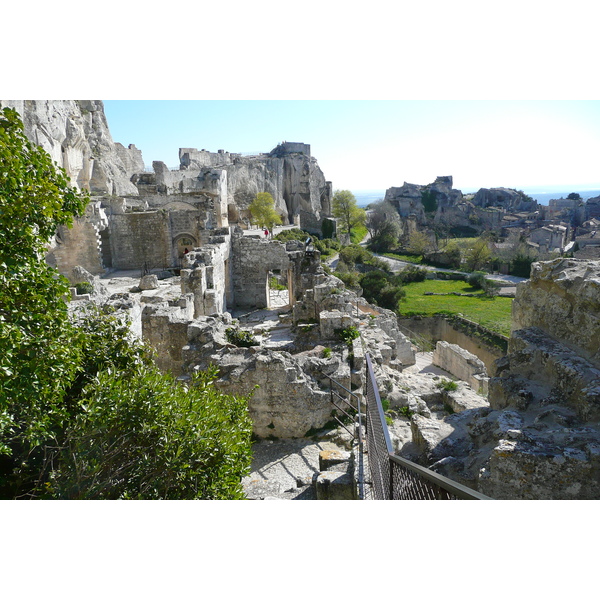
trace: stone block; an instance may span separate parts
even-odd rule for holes
[[[478,357],[457,345],[442,341],[438,341],[433,356],[432,363],[458,378],[466,382],[478,393],[487,393],[488,383],[489,379],[487,373],[485,365]]]
[[[139,284],[139,288],[144,291],[147,290],[151,290],[158,289],[159,285],[157,275],[153,274],[147,274],[149,275],[144,275],[141,279]]]
[[[324,450],[319,453],[319,471],[325,471],[348,472],[350,467],[350,462],[351,456],[350,452],[338,450]]]
[[[318,474],[315,483],[317,500],[353,500],[357,499],[356,483],[352,474],[333,471],[325,471]]]

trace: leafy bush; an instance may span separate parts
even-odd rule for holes
[[[486,277],[485,272],[479,271],[474,271],[468,275],[466,280],[468,284],[472,287],[476,289],[483,289],[485,285]]]
[[[497,294],[500,286],[498,282],[486,278],[486,274],[480,271],[476,271],[469,274],[466,280],[469,285],[476,289],[480,289],[488,296],[493,296]]]
[[[247,398],[227,396],[213,386],[218,373],[214,368],[199,375],[189,390],[155,368],[149,369],[140,366],[125,377],[115,377],[111,371],[102,371],[83,392],[81,402],[85,409],[67,429],[64,451],[59,454],[58,465],[49,482],[48,491],[52,497],[70,499],[237,499],[244,497],[240,479],[248,472],[251,460],[250,443],[252,424],[247,411]]]
[[[332,352],[331,348],[327,347],[323,349],[323,358],[328,358],[331,356]]]
[[[378,270],[368,272],[361,277],[360,284],[363,289],[363,295],[368,302],[375,303],[379,306],[393,310],[397,310],[399,301],[405,297],[405,292],[402,287],[400,279],[388,273]]]
[[[78,295],[88,294],[92,294],[94,292],[94,288],[92,284],[88,282],[80,282],[75,285],[76,290]]]
[[[354,339],[355,339],[361,336],[358,330],[355,326],[350,326],[345,328],[335,330],[336,335],[338,335],[350,348]]]
[[[408,406],[404,406],[400,408],[398,412],[407,418],[410,419],[414,413]]]
[[[458,384],[454,381],[446,379],[443,379],[443,380],[437,383],[437,387],[444,390],[445,391],[454,391],[458,389]]]
[[[428,271],[425,269],[414,266],[410,266],[406,267],[402,270],[397,275],[402,283],[405,284],[416,282],[425,281]]]
[[[340,279],[348,289],[355,289],[360,287],[360,281],[361,277],[359,273],[355,271],[340,271],[336,269],[334,275]],[[343,263],[342,269],[347,269]]]
[[[287,286],[284,285],[280,283],[276,277],[270,277],[269,280],[269,288],[273,290],[287,290]]]
[[[259,345],[257,340],[254,337],[250,331],[243,330],[231,327],[226,329],[226,335],[228,342],[236,346],[241,347],[249,347]]]
[[[306,239],[312,235],[302,229],[294,228],[284,229],[272,239],[283,242],[294,240],[305,242]]]

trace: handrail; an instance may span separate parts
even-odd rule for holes
[[[458,499],[471,500],[479,499],[480,500],[491,500],[491,498],[446,477],[401,457],[391,452],[390,457],[390,461],[396,463],[409,470],[415,473],[457,497]]]
[[[367,377],[367,444],[369,451],[369,465],[376,499],[461,499],[482,500],[491,498],[422,466],[395,454],[389,434],[370,355],[366,353]]]
[[[332,405],[350,418],[356,417],[358,422],[354,432],[348,430],[345,424],[334,413],[333,418],[352,436],[355,441],[358,435],[358,449],[357,453],[358,461],[358,487],[359,499],[363,500],[365,496],[364,489],[364,467],[363,444],[363,433],[362,417],[359,397],[336,380],[324,373],[321,374],[330,380],[330,396]],[[352,409],[356,411],[356,415],[351,415],[335,403],[334,398],[334,394]],[[334,384],[349,394],[351,398],[354,398],[356,402],[356,407],[340,394],[332,389]]]

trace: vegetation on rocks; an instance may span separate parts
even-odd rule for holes
[[[215,371],[201,375],[187,387],[158,371],[149,348],[132,339],[127,324],[102,310],[90,310],[71,320],[66,304],[69,283],[42,259],[58,225],[67,225],[84,211],[88,196],[72,188],[64,172],[55,166],[48,155],[25,137],[17,112],[5,108],[0,114],[0,498],[14,498],[241,498],[241,478],[249,470],[251,425],[246,399],[224,396],[213,387]]]

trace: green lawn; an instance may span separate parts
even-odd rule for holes
[[[350,235],[351,239],[351,243],[356,244],[360,244],[367,234],[369,232],[365,226],[360,225],[351,229]]]
[[[420,256],[409,255],[393,253],[383,253],[383,256],[404,261],[405,262],[409,262],[415,264],[422,264],[422,257]]]
[[[512,299],[502,297],[486,298],[481,291],[476,290],[463,281],[427,280],[405,285],[406,298],[399,303],[400,312],[401,316],[409,316],[413,314],[419,314],[428,316],[442,312],[454,314],[462,314],[465,318],[478,323],[495,332],[508,336],[510,336]],[[424,295],[425,292],[446,293],[458,292],[463,293],[477,293],[477,297],[453,296],[434,296]]]

